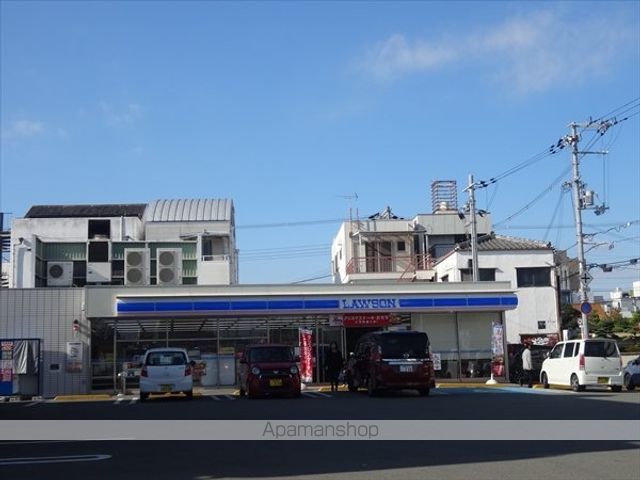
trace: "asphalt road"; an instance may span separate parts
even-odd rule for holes
[[[413,391],[393,393],[371,398],[363,392],[310,393],[302,395],[301,399],[281,398],[249,399],[227,394],[203,396],[190,401],[180,397],[155,398],[142,404],[133,395],[121,400],[90,402],[37,402],[0,404],[0,419],[200,419],[306,419],[399,420],[522,419],[531,420],[602,419],[640,419],[640,391],[613,393],[606,390],[577,393],[559,390],[525,389],[516,386],[497,389],[479,388],[439,388],[428,397],[420,397]]]
[[[69,478],[116,479],[143,478],[204,480],[224,478],[385,479],[472,479],[476,480],[504,478],[535,479],[639,479],[640,475],[640,442],[614,441],[553,441],[554,431],[549,431],[549,441],[499,441],[307,441],[215,442],[172,441],[28,442],[0,442],[0,479],[65,479]],[[142,405],[131,396],[118,401],[61,403],[49,402],[0,403],[0,419],[352,419],[525,419],[529,420],[568,419],[582,420],[595,419],[640,420],[640,393],[540,391],[514,388],[497,390],[447,388],[423,398],[407,393],[370,398],[365,395],[344,392],[306,395],[299,399],[280,399],[248,400],[226,395],[212,395],[189,401],[178,398],[158,398]],[[6,458],[21,459],[19,464],[7,466]]]

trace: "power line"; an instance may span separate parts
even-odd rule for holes
[[[604,118],[608,117],[616,113],[620,110],[632,104],[640,101],[640,97],[636,97],[636,98],[615,109],[611,111],[592,121],[594,123],[600,121]]]
[[[553,213],[550,223],[543,236],[543,240],[545,240],[546,242],[549,233],[552,228],[555,221],[560,208],[563,204],[564,197],[566,193],[566,191],[563,187],[560,191],[560,195]]]
[[[539,230],[546,229],[549,225],[511,225],[507,227],[504,227],[510,229],[535,230]],[[585,222],[585,226],[592,228],[601,227],[610,227],[618,224],[612,223],[586,224]],[[571,229],[575,229],[575,224],[559,224],[555,228]],[[625,222],[633,224],[640,223],[640,220],[635,220],[630,222]]]
[[[559,183],[563,180],[567,173],[571,170],[571,165],[570,167],[565,168],[559,176],[555,178],[553,182],[540,193],[531,201],[524,206],[513,214],[506,218],[494,224],[496,227],[507,222],[523,213],[540,200],[546,195]]]
[[[274,223],[255,224],[239,225],[236,226],[236,229],[250,229],[273,228],[293,227],[325,224],[340,223],[348,221],[340,217],[340,219],[311,220],[303,221],[294,221]]]
[[[332,274],[327,274],[329,275],[318,276],[305,279],[293,282],[291,283],[296,284],[304,283],[308,282],[318,280],[327,278],[332,277]]]
[[[297,250],[305,250],[323,248],[330,248],[330,245],[326,243],[322,243],[320,244],[314,244],[298,245],[282,247],[277,247],[258,249],[243,249],[241,250],[243,254],[248,253],[252,254],[257,253],[287,252]]]

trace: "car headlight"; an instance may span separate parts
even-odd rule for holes
[[[254,367],[251,369],[251,373],[254,375],[259,375],[260,373],[260,369],[256,367]]]
[[[298,373],[298,369],[297,366],[292,366],[290,369],[291,374],[295,374],[294,375]]]

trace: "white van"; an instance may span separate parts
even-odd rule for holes
[[[607,386],[616,392],[621,391],[623,383],[622,361],[617,344],[613,339],[591,339],[560,342],[556,344],[542,364],[540,376],[540,381],[546,389],[550,384],[570,386],[573,391],[584,391],[586,386]]]
[[[188,399],[192,398],[193,390],[192,364],[189,360],[186,349],[174,348],[156,348],[147,350],[144,354],[140,376],[140,401],[143,402],[148,398],[150,393],[177,393],[181,392],[185,393]]]

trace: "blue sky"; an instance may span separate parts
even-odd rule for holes
[[[390,205],[396,214],[407,217],[430,212],[430,183],[437,179],[455,179],[462,187],[469,173],[486,180],[537,154],[568,133],[567,123],[600,116],[640,96],[640,2],[239,2],[2,2],[0,6],[1,179],[0,210],[22,217],[31,204],[145,202],[158,198],[230,197],[235,201],[243,283],[264,283],[297,281],[330,273],[329,245],[339,225],[334,221],[301,226],[249,228],[256,225],[347,218],[350,201],[343,197],[358,193],[353,206],[365,217]],[[593,148],[610,148],[608,159],[590,155],[582,163],[585,181],[611,206],[604,216],[585,213],[586,232],[613,230],[595,236],[587,261],[600,264],[640,256],[640,114],[612,128]],[[547,188],[571,162],[566,149],[478,193],[479,207],[491,210],[495,222],[506,219]],[[564,249],[575,243],[570,198],[557,184],[535,205],[495,230],[501,233],[549,241]],[[594,290],[607,291],[616,286],[627,288],[640,274],[636,267],[604,274],[594,270]]]

